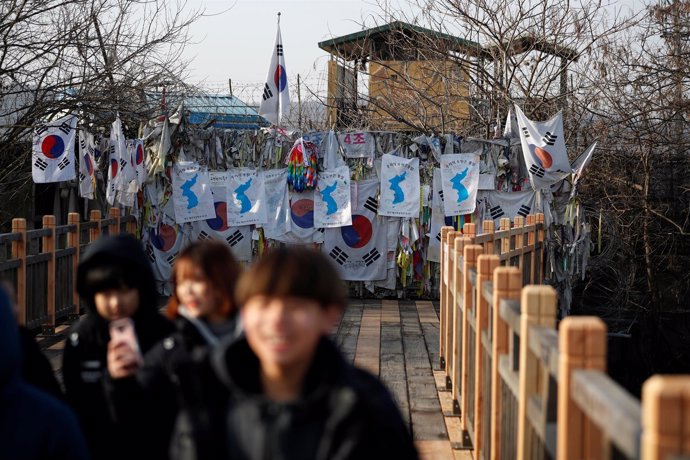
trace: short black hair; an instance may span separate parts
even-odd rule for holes
[[[271,250],[268,254],[257,261],[241,276],[236,289],[236,301],[240,308],[251,298],[255,296],[282,297],[295,297],[304,298],[316,301],[323,308],[334,305],[343,310],[347,303],[347,297],[344,285],[331,261],[319,251],[298,247],[284,247]]]

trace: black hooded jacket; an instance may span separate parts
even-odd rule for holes
[[[9,302],[4,293],[0,289],[0,456],[5,460],[82,460],[88,458],[87,448],[77,420],[74,414],[65,404],[46,393],[24,382],[20,376],[21,356],[19,333]]]
[[[227,406],[225,416],[225,449],[237,460],[294,459],[338,460],[372,458],[417,459],[417,453],[410,435],[392,398],[384,386],[372,375],[346,363],[332,342],[324,337],[319,344],[306,378],[302,395],[298,400],[290,403],[277,403],[270,400],[263,394],[259,374],[259,361],[244,339],[218,349],[213,358],[214,369],[231,393],[231,399]]]
[[[168,457],[173,460],[208,460],[226,458],[217,447],[222,444],[216,440],[224,434],[218,431],[222,421],[217,419],[219,413],[217,409],[227,401],[227,390],[218,380],[211,367],[210,355],[214,345],[218,340],[234,340],[240,332],[235,315],[222,324],[210,325],[200,320],[190,320],[181,316],[174,321],[177,331],[154,346],[145,356],[144,365],[137,373],[135,377],[109,380],[108,395],[114,406],[118,420],[126,423],[131,419],[149,416],[149,423],[156,424],[163,430],[167,430],[167,435],[155,440],[157,445],[155,458]],[[119,402],[125,400],[140,401],[134,412],[127,412],[132,406]]]
[[[157,428],[135,423],[124,426],[116,424],[112,416],[113,411],[105,396],[105,382],[107,378],[107,345],[110,339],[107,321],[96,312],[94,300],[85,295],[84,282],[86,275],[91,268],[107,263],[122,264],[134,273],[139,281],[139,307],[132,317],[141,352],[145,353],[155,344],[173,331],[173,324],[157,311],[157,297],[152,269],[139,241],[129,235],[119,235],[114,237],[103,237],[92,244],[85,253],[79,265],[77,286],[80,294],[87,305],[87,312],[68,334],[63,355],[63,376],[67,400],[77,413],[85,433],[93,459],[150,458],[147,439],[154,435]]]

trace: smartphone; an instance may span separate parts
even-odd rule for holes
[[[122,318],[120,319],[114,320],[109,323],[110,335],[111,341],[115,344],[124,343],[131,347],[137,354],[141,354],[136,335],[132,318]]]

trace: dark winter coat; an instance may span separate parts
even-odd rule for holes
[[[247,460],[284,459],[352,459],[377,458],[416,459],[417,453],[410,435],[390,394],[375,377],[346,363],[332,342],[324,337],[320,343],[306,378],[302,395],[297,401],[289,403],[272,402],[263,394],[259,376],[259,361],[244,338],[219,350],[213,356],[213,365],[221,380],[231,390],[231,398],[225,414],[226,448],[233,459]]]
[[[68,334],[63,355],[63,377],[67,402],[75,409],[83,427],[92,456],[95,460],[150,458],[149,439],[158,436],[159,426],[146,426],[137,420],[126,426],[116,423],[112,415],[114,411],[105,396],[105,388],[107,380],[107,346],[110,339],[108,322],[97,313],[92,299],[85,299],[87,312]],[[174,328],[171,322],[158,313],[156,302],[157,297],[152,270],[139,242],[131,237],[114,237],[97,240],[83,257],[78,269],[78,277],[82,280],[89,269],[97,263],[112,260],[126,263],[128,267],[138,272],[144,288],[140,290],[140,305],[132,318],[141,351],[145,354],[155,344],[171,333]]]
[[[0,456],[5,460],[80,460],[89,458],[85,442],[75,415],[64,403],[35,387],[24,382],[19,374],[22,361],[18,329],[8,300],[4,293],[0,291]]]
[[[110,398],[114,401],[125,399],[138,401],[139,414],[119,412],[118,417],[123,420],[147,414],[157,414],[148,421],[165,427],[167,434],[156,440],[156,458],[168,457],[177,460],[186,460],[224,458],[218,450],[217,431],[222,422],[215,417],[220,413],[216,408],[227,402],[227,390],[221,385],[210,366],[210,350],[219,339],[231,340],[239,334],[235,317],[221,325],[211,326],[196,320],[196,324],[181,316],[175,322],[177,331],[153,347],[145,357],[145,363],[135,378],[112,380],[109,390]],[[114,403],[115,408],[123,408],[124,404]]]
[[[50,363],[39,347],[32,333],[24,327],[19,327],[19,333],[23,358],[21,371],[22,377],[26,382],[38,388],[59,399],[64,399],[64,396],[56,378]]]

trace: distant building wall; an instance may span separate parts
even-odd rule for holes
[[[426,127],[442,132],[461,131],[462,126],[469,120],[469,80],[466,71],[456,63],[449,61],[382,61],[369,63],[370,128],[374,129],[389,130],[409,130],[410,126],[395,119],[392,115],[407,120],[419,127]]]

